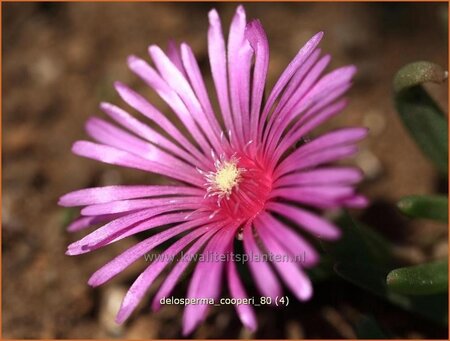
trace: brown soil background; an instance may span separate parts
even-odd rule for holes
[[[69,235],[64,228],[74,212],[59,208],[56,204],[59,195],[78,188],[119,183],[154,183],[154,177],[138,171],[126,170],[75,157],[69,151],[74,140],[86,137],[82,127],[88,116],[99,114],[98,103],[103,100],[122,103],[111,87],[114,79],[128,83],[158,103],[155,95],[127,70],[125,59],[130,53],[145,57],[147,45],[153,43],[165,46],[169,38],[188,42],[194,48],[205,74],[209,75],[206,48],[207,11],[213,6],[219,9],[225,26],[230,20],[236,4],[116,3],[3,3],[2,7],[3,21],[3,125],[2,276],[2,326],[4,338],[179,338],[182,307],[168,306],[155,314],[150,313],[148,297],[126,325],[120,327],[111,322],[124,292],[145,264],[137,264],[106,286],[93,290],[86,283],[90,273],[136,241],[131,239],[84,256],[70,257],[64,255],[66,246],[82,235]],[[260,18],[267,31],[271,48],[269,88],[302,44],[317,31],[324,30],[326,34],[321,47],[333,56],[332,67],[354,63],[360,69],[350,94],[351,103],[346,112],[327,126],[366,125],[371,129],[371,136],[361,145],[362,153],[355,161],[366,171],[367,179],[360,189],[372,199],[372,206],[358,215],[395,244],[397,253],[404,263],[414,263],[447,256],[447,227],[426,222],[412,222],[397,214],[394,204],[403,194],[432,193],[446,188],[427,159],[418,150],[398,120],[391,98],[391,81],[396,70],[406,63],[417,60],[430,60],[447,67],[447,3],[412,4],[387,3],[383,4],[295,3],[261,4],[246,4],[248,18]],[[355,338],[352,327],[363,314],[371,314],[397,338],[447,338],[447,330],[405,312],[339,280],[317,284],[314,298],[306,304],[294,303],[285,309],[259,308],[257,312],[260,328],[253,336],[242,328],[232,307],[214,308],[205,323],[192,335],[197,338]],[[447,85],[429,87],[430,91],[447,111]],[[186,288],[186,282],[178,286],[175,296],[182,297]]]

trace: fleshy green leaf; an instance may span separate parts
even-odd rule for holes
[[[404,197],[399,201],[397,205],[401,212],[411,217],[418,218],[425,218],[444,222],[448,222],[448,197],[436,195],[432,196],[423,196],[416,195]]]
[[[440,65],[426,61],[418,61],[406,65],[399,70],[396,75],[394,79],[394,91],[397,93],[420,84],[427,82],[441,83],[445,81],[448,77],[447,73]]]
[[[448,306],[447,293],[422,296],[411,296],[397,293],[390,289],[386,282],[386,278],[389,272],[392,268],[391,259],[391,245],[386,241],[372,229],[352,219],[348,214],[344,214],[338,221],[339,226],[342,228],[343,234],[342,238],[336,243],[321,243],[324,249],[334,263],[334,269],[337,274],[344,279],[363,289],[376,295],[406,310],[420,315],[428,319],[442,324],[446,324],[448,315],[447,308]]]
[[[447,292],[448,288],[448,261],[446,260],[430,263],[396,269],[390,272],[387,276],[387,282],[389,289],[395,292],[404,294],[415,295],[426,295]]]
[[[338,218],[336,222],[341,229],[343,234],[340,240],[335,243],[322,243],[323,249],[329,254],[335,262],[352,262],[356,260],[363,263],[384,264],[388,264],[391,258],[391,245],[380,235],[373,229],[363,224],[352,219],[350,215],[345,213]]]
[[[418,296],[412,296],[396,293],[389,288],[386,283],[386,276],[388,272],[385,268],[368,264],[357,262],[351,263],[336,263],[335,270],[337,274],[346,280],[363,289],[385,299],[390,302],[406,310],[422,316],[430,320],[441,324],[446,325],[448,321],[448,300],[447,293]]]
[[[397,110],[405,126],[421,149],[435,164],[442,173],[448,174],[448,132],[447,123],[442,111],[423,88],[421,84],[427,82],[434,82],[439,83],[444,81],[447,77],[447,73],[439,65],[428,62],[417,62],[406,65],[398,71],[394,79],[395,102]]]

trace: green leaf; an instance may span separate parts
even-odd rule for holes
[[[400,211],[408,216],[415,218],[425,218],[444,222],[448,222],[448,198],[444,196],[435,195],[431,196],[423,196],[416,195],[412,196],[403,197],[397,204]]]
[[[361,262],[387,265],[390,261],[391,257],[391,245],[380,235],[373,229],[359,222],[353,220],[349,214],[345,213],[338,218],[336,222],[341,229],[343,234],[341,238],[338,242],[332,243],[321,242],[322,246],[326,252],[330,255],[335,262],[352,262],[356,259]]]
[[[447,77],[447,73],[438,65],[428,62],[417,62],[406,65],[398,71],[394,79],[395,102],[397,110],[405,126],[409,131],[411,135],[422,150],[435,164],[442,173],[448,174],[448,132],[447,123],[442,110],[438,107],[434,101],[422,87],[421,84],[425,82],[443,82]]]
[[[433,63],[425,61],[418,61],[406,65],[399,70],[396,75],[393,83],[395,92],[398,93],[402,91],[420,84],[427,82],[441,83],[445,81],[448,77],[447,73],[440,65]]]
[[[404,294],[415,295],[426,295],[447,292],[448,290],[448,260],[443,260],[430,263],[396,269],[390,272],[387,276],[387,282],[389,289],[395,292]]]
[[[359,262],[351,263],[336,263],[335,270],[338,275],[357,286],[374,294],[410,312],[420,315],[429,320],[444,325],[448,324],[448,300],[447,293],[419,296],[411,296],[397,293],[391,290],[388,286],[385,279],[388,272],[385,268]]]
[[[355,331],[358,339],[385,339],[390,338],[382,330],[374,318],[370,316],[364,316],[358,322],[355,327]]]

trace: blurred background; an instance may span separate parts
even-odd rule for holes
[[[77,212],[57,207],[59,195],[79,188],[112,184],[154,183],[157,179],[143,172],[118,168],[73,156],[70,151],[73,141],[87,137],[82,128],[88,116],[99,114],[98,103],[103,100],[123,104],[112,88],[113,81],[120,80],[131,85],[159,105],[161,101],[126,68],[126,57],[132,53],[146,58],[147,45],[155,44],[165,47],[169,38],[192,45],[209,83],[206,37],[208,12],[213,6],[219,10],[224,26],[228,26],[236,5],[231,3],[2,3],[3,94],[2,111],[3,176],[2,181],[2,320],[3,338],[180,338],[182,306],[166,306],[158,313],[150,313],[148,294],[141,307],[124,326],[117,326],[113,320],[124,293],[145,265],[144,260],[101,288],[92,289],[85,283],[92,272],[136,241],[131,238],[84,256],[70,257],[64,254],[67,245],[83,235],[70,235],[64,228]],[[393,105],[391,84],[395,72],[406,63],[418,60],[430,60],[448,69],[448,9],[446,3],[250,3],[246,5],[248,18],[259,18],[267,31],[271,56],[268,84],[269,89],[300,47],[317,31],[326,31],[321,48],[332,55],[332,67],[355,63],[359,71],[349,95],[350,104],[343,114],[329,123],[326,128],[349,125],[364,125],[370,129],[370,137],[361,144],[361,153],[354,161],[365,171],[366,179],[360,188],[373,202],[368,209],[354,214],[394,244],[396,256],[405,264],[414,264],[447,256],[447,226],[425,221],[413,222],[396,211],[395,203],[403,195],[445,192],[447,185],[417,147],[401,124]],[[370,314],[396,338],[447,338],[447,328],[421,319],[339,279],[335,278],[315,285],[315,295],[310,302],[303,304],[292,301],[288,308],[256,308],[260,329],[252,335],[242,327],[232,307],[212,308],[207,321],[191,336],[198,338],[355,338],[354,324],[360,316]],[[448,85],[427,87],[446,113]],[[174,296],[184,297],[187,281],[178,286]]]

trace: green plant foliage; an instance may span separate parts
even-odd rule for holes
[[[422,296],[415,296],[400,294],[390,289],[386,282],[386,278],[389,272],[394,266],[390,264],[391,256],[391,245],[374,231],[357,222],[353,221],[350,215],[346,214],[338,220],[339,224],[343,231],[343,236],[339,243],[331,244],[323,243],[323,248],[330,256],[334,262],[334,270],[340,277],[361,288],[378,296],[406,310],[420,315],[428,319],[441,324],[446,324],[448,314],[447,310],[448,304],[447,293]]]
[[[399,70],[394,79],[395,104],[401,118],[405,126],[409,131],[411,135],[422,150],[434,163],[442,173],[448,174],[448,130],[446,120],[442,111],[423,88],[421,84],[427,82],[431,82],[442,83],[447,77],[447,73],[438,64],[422,61],[409,64]]]
[[[410,217],[415,218],[423,218],[435,220],[447,223],[448,221],[448,198],[444,196],[438,195],[431,195],[427,196],[423,195],[414,195],[412,196],[403,197],[397,204],[397,205],[401,212]]]
[[[430,263],[396,269],[390,272],[387,276],[387,286],[393,291],[398,293],[414,295],[425,295],[448,292],[448,260],[443,260]]]

